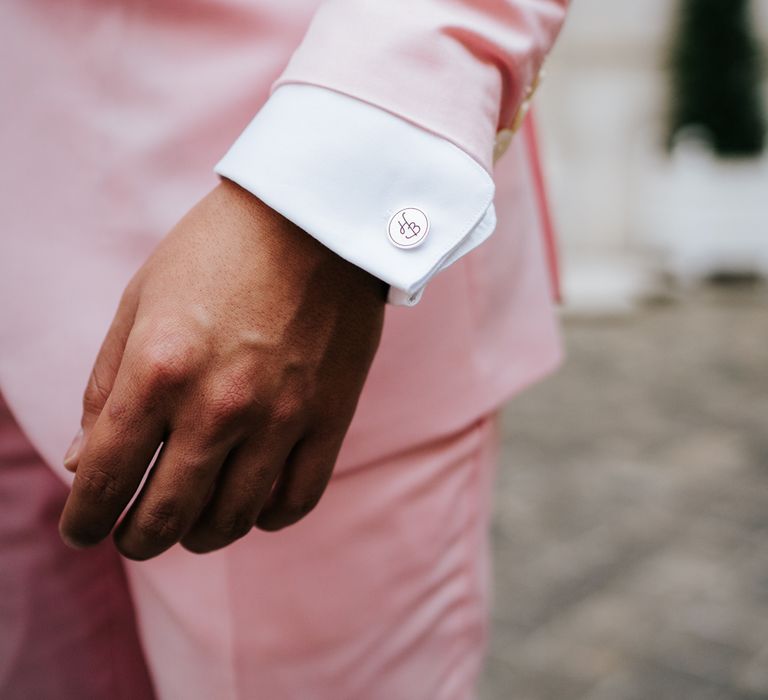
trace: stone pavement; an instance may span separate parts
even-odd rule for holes
[[[504,447],[498,482],[494,540],[496,563],[492,644],[481,692],[482,700],[768,700],[768,288],[756,286],[699,288],[670,303],[653,305],[628,318],[568,320],[565,331],[570,357],[560,374],[518,398],[503,416]]]

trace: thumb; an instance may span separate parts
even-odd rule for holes
[[[117,373],[121,363],[128,337],[134,322],[138,300],[138,294],[131,282],[122,296],[118,309],[102,344],[94,364],[83,396],[81,425],[67,451],[63,462],[66,469],[72,472],[76,471],[80,455],[89,433],[99,416],[112,390]]]

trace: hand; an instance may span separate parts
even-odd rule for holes
[[[137,490],[158,447],[163,446],[142,490],[115,530],[115,545],[129,559],[148,559],[178,543],[199,554],[220,548],[247,534],[254,525],[272,531],[297,522],[316,505],[326,486],[380,338],[386,293],[383,283],[339,257],[237,185],[225,180],[196,206],[162,241],[128,286],[97,358],[83,400],[82,439],[76,440],[64,463],[77,474],[59,524],[63,539],[75,547],[94,545],[107,537]]]

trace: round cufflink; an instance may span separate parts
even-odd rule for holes
[[[391,218],[388,228],[388,236],[391,243],[400,248],[413,248],[422,244],[426,238],[430,228],[430,221],[424,212],[416,208],[406,208],[400,210]]]

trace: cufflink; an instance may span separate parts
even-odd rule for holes
[[[513,137],[521,127],[531,107],[533,98],[537,90],[545,78],[545,71],[542,67],[532,82],[525,90],[524,98],[512,119],[509,126],[497,132],[494,147],[494,163],[498,161],[507,151],[512,141]]]
[[[388,227],[388,236],[391,243],[399,248],[413,248],[422,244],[426,238],[430,228],[430,221],[424,212],[417,208],[408,207],[400,210],[391,218]]]

